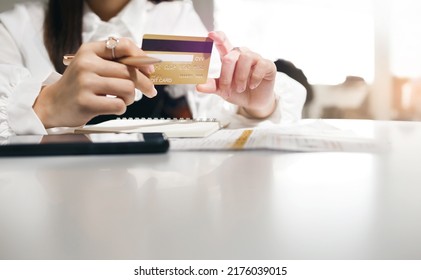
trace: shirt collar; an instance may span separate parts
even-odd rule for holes
[[[147,12],[153,7],[152,3],[146,0],[131,0],[118,14],[107,22],[101,20],[90,8],[85,2],[84,6],[83,25],[83,29],[82,36],[83,42],[98,41],[106,40],[109,36],[124,37],[128,37],[133,39],[139,46],[141,41],[141,36],[143,33],[143,28]]]

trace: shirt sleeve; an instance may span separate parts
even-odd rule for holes
[[[23,62],[17,46],[4,25],[0,23],[0,38],[2,43],[0,55],[0,137],[6,137],[12,134],[45,134],[47,133],[42,123],[33,110],[32,107],[41,89],[43,82],[33,79],[30,71],[23,66]]]

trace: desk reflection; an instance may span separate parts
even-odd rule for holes
[[[16,243],[7,245],[9,253],[13,252],[13,258],[22,258],[99,259],[204,258],[237,257],[252,258],[254,253],[272,232],[270,222],[272,166],[264,154],[246,155],[242,153],[226,154],[222,153],[211,158],[201,156],[189,158],[188,164],[172,165],[162,164],[158,161],[152,162],[148,168],[148,161],[137,162],[129,160],[125,165],[118,163],[119,167],[107,167],[107,161],[96,167],[90,164],[63,164],[40,167],[32,174],[37,184],[31,185],[32,193],[30,210],[35,222],[31,226],[31,231],[25,231],[14,237],[5,235],[5,239],[14,239]],[[28,226],[28,220],[18,219],[12,225],[15,229],[5,233],[11,235]],[[251,238],[256,239],[255,243],[245,247],[243,241]],[[175,154],[171,159],[183,163],[183,156]],[[227,255],[227,251],[220,252],[221,246],[232,249],[232,253]],[[26,190],[22,185],[22,193],[14,193],[18,201]],[[244,168],[245,160],[249,166]],[[31,235],[38,236],[35,241]],[[26,181],[32,181],[27,176]]]
[[[421,176],[419,176],[421,123],[383,122],[373,122],[353,121],[343,123],[342,129],[353,128],[390,142],[390,151],[380,154],[358,153],[285,153],[266,151],[226,152],[172,152],[160,155],[89,157],[74,157],[9,159],[0,161],[0,259],[280,259],[419,259],[421,250],[419,239],[421,232]]]
[[[38,170],[37,177],[47,194],[50,217],[49,223],[51,224],[56,243],[54,247],[57,254],[70,256],[79,255],[93,257],[92,252],[99,255],[105,254],[110,256],[121,257],[128,253],[132,245],[130,241],[137,237],[141,238],[143,234],[143,229],[130,226],[134,221],[143,219],[143,210],[136,200],[137,184],[135,177],[124,169],[90,169],[60,170],[48,169],[46,170]]]

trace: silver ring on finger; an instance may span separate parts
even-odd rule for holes
[[[118,45],[120,41],[119,38],[114,37],[110,36],[105,42],[106,46],[107,49],[111,50],[112,58],[114,61],[116,58],[116,50],[115,50]]]

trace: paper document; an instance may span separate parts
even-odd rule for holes
[[[248,129],[223,129],[206,138],[196,139],[171,139],[170,145],[170,149],[175,151],[180,150],[247,150],[262,149],[288,151],[313,152],[376,152],[381,149],[374,139],[358,136],[349,131],[345,131],[334,128],[328,129],[315,128],[314,124],[306,127],[288,128]]]

